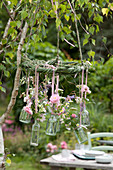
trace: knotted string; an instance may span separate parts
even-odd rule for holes
[[[29,90],[29,77],[28,75],[27,84],[26,96],[28,96]]]
[[[56,90],[56,94],[58,94],[59,81],[59,75],[57,73],[57,79]]]
[[[81,101],[80,106],[80,127],[81,125],[81,118],[83,107],[83,103]],[[82,70],[82,86],[81,89],[83,87],[84,77],[84,67]],[[81,98],[83,98],[83,91],[81,91]]]
[[[85,85],[87,86],[88,73],[88,67],[86,70],[86,78]],[[86,98],[86,90],[85,92],[85,100]]]
[[[37,67],[39,66],[36,66],[35,71],[35,113],[37,113],[38,99],[38,95],[39,81],[39,72],[37,72]]]
[[[53,69],[53,73],[52,80],[52,96],[54,93],[54,89],[55,77],[55,69]]]

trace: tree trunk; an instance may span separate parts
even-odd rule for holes
[[[20,68],[21,60],[21,54],[22,46],[23,46],[27,31],[28,26],[27,22],[26,22],[24,27],[22,31],[21,38],[18,46],[17,55],[17,69],[14,82],[14,87],[12,93],[11,98],[5,113],[0,117],[0,153],[4,153],[4,146],[3,137],[1,125],[4,121],[5,119],[12,110],[14,105],[15,104],[17,95],[18,95],[19,83],[21,72],[21,66]]]

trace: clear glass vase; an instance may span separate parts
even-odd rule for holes
[[[82,127],[76,127],[78,128],[74,130],[76,138],[77,138],[79,144],[84,143],[86,140],[87,142],[87,134],[86,136],[85,132]]]
[[[32,125],[32,129],[31,138],[30,145],[34,146],[38,146],[39,140],[39,134],[40,126],[37,120],[34,121],[36,122]]]
[[[57,131],[57,119],[55,115],[51,115],[47,122],[46,129],[46,134],[51,136],[55,136]]]
[[[20,114],[19,121],[23,123],[30,123],[31,119],[32,115],[31,117],[31,114],[30,114],[24,110],[24,106],[23,109],[22,109]]]
[[[81,124],[85,126],[89,126],[90,124],[89,113],[86,109],[86,108],[85,106],[81,116]]]
[[[56,128],[56,132],[60,132],[61,124],[61,122],[58,118]]]

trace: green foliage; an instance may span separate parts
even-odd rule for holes
[[[87,108],[90,114],[90,125],[89,129],[92,133],[99,132],[113,132],[112,127],[112,125],[113,115],[108,114],[108,110],[105,104],[97,101],[95,99],[95,103],[91,103],[87,105]]]
[[[113,74],[113,58],[111,58],[103,65],[100,63],[95,62],[95,71],[91,73],[90,72],[90,76],[88,82],[88,83],[92,90],[92,97],[95,101],[95,99],[104,103],[105,105],[106,103],[106,107],[109,108],[109,112],[113,113],[113,102],[112,98],[113,94],[113,80],[112,76]]]

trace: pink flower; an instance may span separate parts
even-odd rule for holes
[[[54,144],[52,148],[54,151],[57,150],[57,146],[55,145]]]
[[[83,85],[81,89],[81,92],[86,92],[90,94],[92,92],[88,89],[90,88],[86,85]]]
[[[30,107],[26,106],[25,105],[24,110],[31,115],[33,114],[33,113]]]
[[[53,94],[50,98],[50,102],[54,104],[55,103],[59,103],[60,98],[58,94]]]
[[[46,152],[50,152],[50,149],[46,149]]]
[[[62,141],[61,144],[61,148],[63,149],[67,149],[67,143],[64,141]]]
[[[48,143],[47,146],[47,148],[52,148],[53,144],[52,146],[52,143]]]
[[[15,122],[12,120],[5,120],[6,125],[7,124],[11,124]]]
[[[56,145],[52,145],[52,143],[48,143],[47,146],[46,152],[50,152],[53,153],[57,150],[57,146]]]
[[[70,115],[74,118],[76,118],[78,116],[75,114]]]

